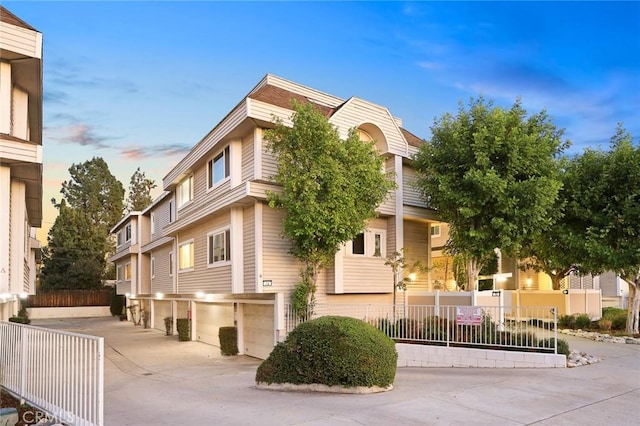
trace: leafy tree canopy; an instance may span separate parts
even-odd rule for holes
[[[69,208],[63,200],[58,207],[59,214],[48,235],[43,261],[41,289],[45,291],[60,290],[96,289],[102,286],[102,279],[106,264],[105,252],[107,247],[107,235],[104,228],[94,226],[92,219],[81,210]]]
[[[566,215],[572,218],[571,251],[581,272],[600,273],[609,270],[616,272],[629,283],[630,291],[629,312],[627,327],[629,332],[638,333],[640,301],[638,297],[638,288],[640,284],[640,147],[633,145],[631,136],[620,124],[612,138],[609,151],[587,149],[582,155],[571,159],[566,170],[567,177],[565,182],[567,198]]]
[[[438,211],[442,220],[450,224],[450,250],[464,257],[467,261],[468,287],[475,287],[480,269],[490,258],[495,248],[500,248],[505,255],[514,256],[543,230],[553,223],[552,211],[561,186],[560,172],[557,157],[569,143],[562,140],[563,131],[558,129],[544,111],[528,116],[518,99],[509,110],[494,106],[481,98],[471,100],[467,109],[461,103],[457,115],[446,114],[433,123],[431,140],[422,146],[414,159],[418,174],[417,185],[430,206]]]
[[[341,244],[352,239],[365,228],[365,221],[376,216],[376,208],[385,198],[389,190],[396,186],[382,171],[383,159],[374,148],[374,144],[361,141],[353,128],[345,141],[341,140],[335,127],[311,104],[294,103],[293,127],[288,127],[280,120],[276,121],[275,128],[265,132],[265,138],[270,144],[271,151],[278,157],[278,171],[273,180],[282,187],[282,191],[268,194],[269,206],[284,210],[286,214],[283,224],[283,233],[292,243],[291,253],[303,262],[314,282],[319,269],[331,261]]]
[[[94,157],[93,159],[80,164],[73,164],[69,170],[71,179],[62,183],[61,193],[65,197],[67,205],[71,208],[83,211],[92,221],[94,225],[104,227],[107,231],[121,219],[123,211],[124,187],[110,172],[107,164],[101,157]]]
[[[153,180],[146,178],[145,173],[141,171],[139,167],[138,167],[130,179],[130,184],[128,192],[127,209],[129,212],[134,211],[141,211],[150,205],[153,201],[150,191],[157,187],[157,186]]]

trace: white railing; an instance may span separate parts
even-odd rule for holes
[[[294,311],[291,305],[286,305],[286,331],[289,332],[299,324],[307,320],[329,315],[346,316],[360,319],[378,328],[397,342],[429,343],[439,345],[480,347],[502,349],[540,350],[557,353],[557,310],[551,307],[475,306],[386,305],[316,304],[311,312],[302,313]]]
[[[47,419],[69,425],[103,425],[104,359],[104,341],[102,337],[91,336],[42,328],[7,322],[0,322],[0,386],[25,402],[47,413]]]

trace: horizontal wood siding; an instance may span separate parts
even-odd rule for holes
[[[344,263],[344,285],[343,283],[344,293],[385,293],[392,292],[393,288],[393,276],[390,267],[384,265],[385,261],[384,258],[361,257],[353,256],[345,256]]]
[[[0,158],[7,159],[29,163],[35,163],[42,164],[42,147],[36,144],[19,142],[11,140],[2,140],[0,147]]]
[[[178,272],[178,292],[187,294],[199,292],[199,291],[213,293],[231,293],[231,266],[225,266],[209,268],[207,264],[207,233],[212,231],[230,225],[229,213],[225,213],[220,215],[210,217],[207,221],[202,223],[187,230],[179,232],[177,246],[182,242],[192,239],[194,240],[194,267],[193,271]],[[231,236],[232,242],[233,245],[233,236]]]
[[[407,156],[407,144],[398,127],[394,119],[386,108],[370,103],[358,98],[352,98],[344,105],[330,118],[330,122],[338,127],[341,139],[346,139],[350,128],[358,127],[365,123],[370,123],[378,127],[385,136],[389,152],[400,155]]]
[[[41,58],[42,41],[42,35],[32,30],[15,26],[4,22],[0,23],[0,48],[15,52],[23,55],[37,58]]]
[[[164,294],[174,293],[173,286],[173,277],[169,275],[169,254],[174,247],[170,244],[152,250],[151,255],[154,259],[155,274],[154,278],[151,278],[151,293],[166,293]]]
[[[395,251],[396,251],[396,231],[395,216],[387,217],[387,256]]]
[[[403,204],[408,205],[419,207],[427,207],[427,206],[420,192],[415,185],[417,177],[415,170],[407,165],[403,165]]]
[[[154,216],[155,226],[154,231],[151,236],[151,241],[153,241],[163,237],[164,233],[163,228],[169,224],[170,215],[169,213],[170,205],[170,201],[173,200],[173,193],[165,198],[162,202],[152,208],[151,212],[153,212]]]
[[[416,281],[408,285],[410,290],[430,290],[428,272],[421,272],[417,270],[412,270],[411,265],[415,264],[416,261],[420,261],[426,266],[428,262],[428,226],[426,223],[410,221],[404,221],[404,242],[406,265],[405,276],[412,272],[416,274]]]
[[[244,209],[243,216],[243,242],[244,260],[243,264],[244,270],[244,293],[252,293],[256,292],[255,273],[255,264],[256,260],[255,255],[255,208],[252,206]]]
[[[278,163],[277,159],[270,149],[269,149],[267,140],[263,138],[262,143],[262,173],[263,179],[268,181],[272,180],[277,173],[278,167]]]
[[[242,182],[250,180],[254,178],[254,142],[253,132],[246,136],[242,139]]]
[[[265,206],[263,210],[263,280],[272,280],[272,286],[263,288],[263,292],[290,292],[294,285],[299,279],[300,264],[288,253],[291,246],[289,240],[281,238],[282,228],[282,221],[284,213]]]
[[[396,190],[390,190],[387,194],[386,198],[380,206],[376,210],[382,214],[389,215],[396,215]],[[393,179],[395,179],[395,164],[394,157],[392,156],[385,160],[385,173]]]

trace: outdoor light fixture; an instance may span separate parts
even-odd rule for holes
[[[164,295],[163,293],[159,292],[157,294],[156,292],[156,296],[158,299],[162,299]]]
[[[529,288],[532,284],[532,280],[531,278],[527,278],[526,281],[527,288],[528,286]]]
[[[413,272],[409,274],[408,277],[411,282],[415,282],[416,278],[416,273],[413,273]]]
[[[196,294],[196,298],[202,298],[204,297],[204,293],[202,292],[197,292]]]
[[[28,294],[24,293],[21,293],[19,297],[24,300],[28,298]]]
[[[125,295],[128,299],[131,295],[130,293],[126,293]]]

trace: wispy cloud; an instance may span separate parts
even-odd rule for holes
[[[63,91],[59,90],[45,90],[43,93],[43,103],[52,103],[65,104],[69,97],[68,94]]]
[[[182,156],[189,152],[191,146],[184,144],[169,144],[165,145],[141,146],[128,147],[121,150],[121,154],[128,160],[137,160],[146,158],[157,157],[178,156]]]
[[[64,144],[75,144],[83,146],[91,146],[100,149],[108,148],[109,146],[104,142],[111,138],[96,135],[94,130],[88,125],[83,123],[59,127],[47,127],[44,129],[45,137]]]

